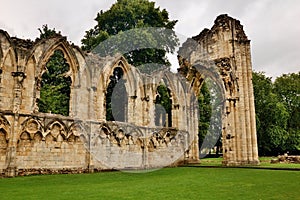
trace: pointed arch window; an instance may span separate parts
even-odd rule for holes
[[[169,89],[163,84],[162,84],[157,87],[157,95],[155,101],[155,125],[158,126],[168,127],[172,127],[172,104],[171,93]]]
[[[46,65],[46,70],[43,74],[41,78],[40,98],[38,102],[39,112],[60,114],[65,116],[69,116],[69,110],[71,87],[71,83],[72,83],[71,79],[67,74],[70,69],[69,65],[64,57],[64,53],[60,50],[56,50],[53,54],[49,59]]]
[[[127,106],[128,104],[127,93],[125,85],[125,80],[123,79],[124,73],[123,69],[120,67],[116,67],[113,72],[113,73],[110,77],[110,81],[107,88],[106,95],[106,120],[109,121],[117,121],[126,122],[127,120]]]

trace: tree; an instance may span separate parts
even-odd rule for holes
[[[99,44],[113,36],[120,35],[120,37],[116,37],[111,41],[115,44],[107,43],[101,50],[108,54],[113,54],[117,52],[124,52],[124,55],[128,62],[139,68],[143,72],[148,73],[156,69],[150,69],[142,65],[149,63],[152,63],[165,65],[169,65],[166,55],[167,52],[173,52],[178,42],[178,40],[175,34],[172,30],[177,22],[176,20],[169,20],[168,12],[164,9],[156,8],[154,2],[150,2],[147,0],[119,0],[114,4],[112,5],[110,9],[104,12],[101,10],[95,19],[97,21],[97,25],[93,28],[86,32],[86,34],[82,40],[82,49],[90,51],[99,46]],[[137,28],[146,28],[149,27],[157,27],[169,29],[169,32],[161,31],[161,34],[156,34],[150,31],[152,29],[140,30],[133,30]],[[151,48],[137,49],[134,47],[141,43],[145,44],[149,44],[149,46],[157,46],[162,48]],[[131,30],[129,37],[123,33],[128,30]],[[127,53],[123,48],[133,49]],[[159,68],[159,65],[151,65],[151,67]]]
[[[70,89],[71,81],[70,77],[66,77],[66,74],[69,70],[69,66],[65,59],[62,51],[56,50],[53,54],[49,59],[46,65],[46,70],[43,74],[41,80],[40,98],[38,102],[39,112],[51,113],[60,114],[66,116],[70,115],[69,114]],[[55,29],[49,29],[47,25],[44,25],[40,30],[40,35],[39,39],[43,39],[51,37],[57,34]]]
[[[300,72],[298,72],[298,74],[294,73],[288,74],[284,74],[276,79],[274,83],[274,87],[273,92],[277,95],[281,102],[283,102],[288,110],[292,117],[289,120],[289,127],[291,128],[300,129],[300,99]]]
[[[277,95],[279,99],[286,107],[289,114],[287,126],[287,146],[289,146],[288,152],[298,154],[300,153],[300,72],[297,73],[285,74],[275,79],[274,85],[273,92]]]
[[[282,100],[288,97],[281,97],[274,92],[276,87],[275,88],[270,78],[265,76],[265,74],[261,72],[253,72],[253,83],[255,100],[256,118],[257,126],[258,146],[260,155],[275,155],[284,153],[295,149],[295,144],[291,146],[295,138],[292,139],[291,137],[295,137],[295,133],[289,131],[289,126],[290,112],[288,108]],[[299,147],[299,141],[295,140]]]
[[[253,79],[252,77],[255,100],[256,120],[257,129],[258,147],[259,153],[260,155],[264,155],[272,149],[269,146],[269,138],[267,134],[265,134],[265,129],[264,129],[267,125],[268,121],[269,120],[265,118],[265,105],[271,100],[269,100],[272,89],[272,83],[271,78],[265,76],[265,74],[260,72],[253,72]]]
[[[47,24],[46,24],[42,26],[43,27],[38,29],[40,33],[40,34],[39,38],[36,39],[45,39],[58,35],[60,35],[60,31],[58,34],[55,29],[56,28],[52,29],[49,29]]]
[[[205,82],[204,82],[200,90],[200,92],[198,96],[199,112],[199,120],[198,125],[199,131],[198,136],[199,148],[201,147],[205,137],[207,134],[209,130],[210,122],[212,114],[211,96],[208,88]]]

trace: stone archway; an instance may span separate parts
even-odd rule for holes
[[[259,164],[257,145],[254,100],[252,81],[252,72],[250,48],[250,42],[244,32],[242,26],[239,21],[232,18],[226,15],[220,15],[215,21],[214,25],[211,30],[206,29],[196,36],[186,42],[179,51],[179,60],[180,64],[179,73],[186,77],[194,91],[198,91],[204,78],[208,76],[215,81],[218,86],[222,91],[224,108],[223,112],[222,129],[224,165],[232,165],[255,164]]]
[[[110,79],[110,81],[106,89],[106,97],[105,95],[106,101],[106,120],[109,121],[116,121],[125,122],[127,121],[128,105],[128,97],[125,82],[126,84],[126,80],[122,77],[124,77],[124,71],[121,67],[117,66],[119,67],[114,68],[113,72],[109,79]]]
[[[40,97],[38,103],[39,112],[60,114],[65,116],[69,116],[70,100],[71,86],[72,84],[70,75],[70,67],[65,58],[64,57],[64,53],[60,50],[55,50],[49,59],[45,67],[43,74],[41,75],[40,88]]]

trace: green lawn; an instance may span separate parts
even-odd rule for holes
[[[288,163],[277,163],[275,164],[271,163],[272,158],[273,159],[276,159],[276,157],[261,157],[259,158],[260,162],[260,165],[256,166],[244,166],[246,167],[250,167],[269,168],[296,168],[300,169],[300,164]],[[222,165],[222,158],[203,158],[205,159],[201,159],[201,163],[199,164],[194,164],[197,166],[214,166],[221,167]]]
[[[252,169],[226,168],[204,168],[180,167],[178,168],[168,168],[146,173],[107,172],[91,174],[63,175],[51,175],[20,177],[0,179],[0,200],[9,199],[81,199],[149,199],[153,200],[162,199],[211,199],[215,200],[222,199],[235,199],[242,200],[249,199],[253,200],[266,199],[278,199],[283,200],[292,199],[300,199],[299,185],[300,186],[300,171],[287,171]]]

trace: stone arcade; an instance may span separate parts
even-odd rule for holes
[[[129,65],[125,59],[120,55],[101,57],[92,53],[83,52],[77,47],[68,43],[65,37],[57,36],[33,42],[11,37],[4,31],[0,29],[0,175],[5,176],[14,176],[28,174],[61,173],[76,173],[99,170],[133,168],[149,168],[199,161],[197,100],[195,97],[201,86],[205,77],[211,77],[221,89],[224,100],[224,112],[222,116],[223,164],[228,165],[258,164],[254,101],[252,82],[252,73],[250,49],[250,42],[244,32],[240,22],[226,15],[220,15],[216,20],[211,30],[206,29],[192,39],[197,42],[197,46],[189,45],[190,39],[179,49],[179,73],[175,74],[166,69],[154,72],[151,76],[140,73],[134,66]],[[69,72],[64,75],[72,78],[69,117],[48,113],[40,113],[37,104],[40,94],[40,82],[47,62],[55,50],[61,50],[69,66]],[[128,98],[124,110],[123,122],[105,121],[106,111],[105,102],[106,90],[112,75],[117,68],[124,73],[123,77]],[[155,102],[157,94],[157,88],[161,83],[165,84],[170,92],[172,106],[171,115],[165,117],[167,123],[155,123]],[[214,63],[216,70],[209,69],[208,63]]]

